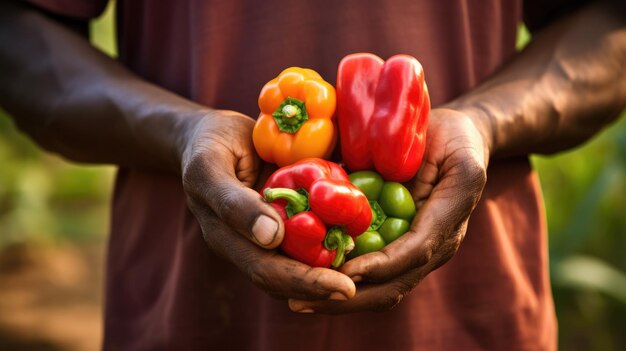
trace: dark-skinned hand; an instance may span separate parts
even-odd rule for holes
[[[252,142],[253,119],[236,112],[215,110],[210,111],[189,123],[181,140],[183,152],[182,162],[183,182],[190,209],[199,221],[205,241],[211,250],[230,261],[246,274],[255,285],[277,298],[294,298],[310,300],[352,298],[355,293],[355,285],[349,277],[334,270],[323,268],[312,268],[278,253],[273,249],[280,245],[284,234],[284,227],[278,214],[252,187],[266,179],[261,176],[263,163],[257,158]]]
[[[417,176],[408,185],[419,209],[409,231],[380,251],[360,256],[345,263],[339,270],[359,283],[355,297],[345,301],[308,301],[304,299],[289,299],[289,306],[292,311],[337,314],[364,311],[377,311],[389,309],[395,306],[427,275],[451,259],[458,249],[466,232],[469,217],[481,196],[485,184],[489,150],[488,135],[482,123],[462,113],[448,109],[432,109],[430,117],[426,148],[423,163]]]

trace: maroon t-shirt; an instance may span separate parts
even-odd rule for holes
[[[230,263],[215,256],[203,241],[198,224],[187,208],[179,177],[120,168],[115,189],[107,267],[104,348],[109,350],[214,349],[295,350],[550,350],[556,348],[556,325],[548,275],[545,222],[538,181],[526,158],[491,162],[486,189],[470,221],[467,235],[454,259],[424,279],[395,309],[385,312],[334,316],[291,313],[285,301],[275,300],[257,288]],[[515,54],[516,33],[523,14],[521,0],[312,1],[266,1],[118,0],[118,29],[120,61],[143,78],[210,107],[237,110],[252,116],[258,115],[257,96],[262,85],[288,66],[312,67],[326,79],[334,83],[338,63],[345,54],[370,51],[384,58],[400,53],[416,56],[424,67],[434,107],[476,86]],[[33,0],[54,11],[86,19],[101,10],[102,1]],[[540,25],[557,8],[553,6],[544,11],[534,6],[530,20]]]

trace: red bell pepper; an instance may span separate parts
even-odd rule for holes
[[[282,250],[289,256],[311,266],[320,267],[339,266],[344,262],[346,254],[355,247],[353,239],[368,229],[373,216],[367,198],[358,188],[351,183],[345,171],[337,164],[320,159],[311,158],[302,160],[292,165],[281,168],[272,174],[261,191],[265,199],[277,210],[285,224],[285,236],[281,245]]]
[[[347,55],[339,64],[337,82],[338,117],[342,156],[347,168],[353,171],[376,169],[385,180],[401,182],[409,180],[417,173],[424,153],[427,123],[430,109],[430,100],[421,64],[413,57],[405,55],[395,55],[385,62],[378,56],[366,53]]]

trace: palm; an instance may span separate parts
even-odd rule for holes
[[[473,121],[465,115],[448,109],[434,109],[431,114],[423,163],[418,174],[409,186],[418,207],[418,214],[412,224],[410,232],[384,248],[382,253],[361,257],[349,262],[341,270],[351,276],[355,274],[366,275],[373,281],[385,281],[414,269],[419,268],[421,278],[447,261],[454,255],[464,236],[470,214],[480,198],[486,179],[487,153],[484,140]]]
[[[294,311],[303,308],[311,308],[316,311],[328,313],[341,313],[368,310],[387,309],[396,304],[428,274],[449,260],[456,252],[463,238],[471,212],[480,198],[486,179],[486,170],[488,159],[488,151],[485,140],[474,121],[467,116],[455,111],[444,109],[434,109],[431,113],[423,164],[414,181],[409,185],[419,209],[409,232],[388,245],[381,251],[361,256],[347,262],[340,270],[357,281],[365,281],[379,283],[360,286],[355,297],[342,303],[291,301],[290,306]]]
[[[433,110],[427,136],[427,145],[422,167],[412,186],[412,193],[417,204],[423,213],[420,220],[433,220],[432,226],[440,229],[440,235],[436,244],[441,247],[441,261],[437,265],[442,264],[454,254],[464,236],[469,216],[479,199],[486,181],[486,169],[488,161],[488,154],[483,139],[476,126],[468,117],[455,111],[447,110]],[[436,217],[426,215],[436,213]],[[426,226],[417,224],[422,227]]]
[[[468,117],[455,111],[447,110],[433,110],[427,136],[427,145],[422,166],[419,173],[411,187],[415,199],[419,207],[425,205],[427,201],[434,204],[441,202],[447,206],[454,205],[455,212],[461,211],[469,213],[480,196],[486,179],[485,171],[487,166],[488,158],[482,137],[475,125]]]
[[[198,220],[206,243],[213,252],[229,260],[248,276],[251,281],[271,295],[283,298],[294,297],[313,299],[325,299],[332,296],[351,297],[355,289],[354,283],[347,277],[333,270],[320,268],[315,269],[281,255],[270,249],[277,247],[282,240],[283,234],[280,218],[274,209],[263,201],[259,193],[251,188],[255,185],[261,186],[272,170],[270,166],[258,160],[251,141],[254,120],[235,112],[214,110],[198,122],[187,136],[188,145],[183,162],[183,183],[188,199],[189,208]],[[279,225],[267,230],[268,222],[257,227],[256,223],[263,216]],[[271,241],[259,240],[258,232],[269,233]]]

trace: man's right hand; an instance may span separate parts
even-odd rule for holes
[[[200,222],[206,242],[212,250],[234,263],[261,288],[276,296],[287,298],[316,299],[355,295],[355,286],[347,276],[329,269],[312,268],[277,254],[274,250],[282,240],[284,230],[277,214],[251,187],[257,182],[260,163],[253,148],[251,134],[254,123],[252,119],[235,112],[210,110],[143,80],[112,59],[95,50],[72,24],[77,22],[51,18],[21,2],[0,1],[0,42],[7,44],[0,47],[0,106],[15,117],[18,126],[49,151],[56,152],[71,160],[94,163],[110,163],[132,168],[148,169],[181,174],[190,207]]]
[[[205,241],[211,250],[232,262],[251,279],[253,283],[273,296],[280,298],[321,299],[348,299],[355,295],[355,285],[346,275],[327,268],[313,268],[282,255],[273,250],[281,244],[284,234],[284,226],[278,214],[252,187],[264,179],[259,179],[261,163],[256,155],[252,142],[252,129],[255,122],[250,118],[234,111],[214,110],[203,112],[201,116],[190,121],[185,128],[182,144],[182,164],[183,184],[188,200],[188,205],[200,223]]]

